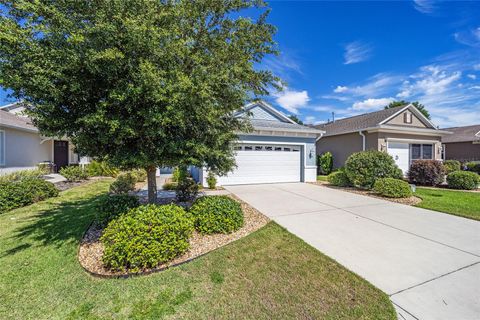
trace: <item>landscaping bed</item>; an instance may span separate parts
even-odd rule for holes
[[[118,277],[132,275],[147,274],[160,271],[170,267],[185,263],[243,237],[259,229],[268,223],[269,219],[258,211],[233,195],[229,195],[241,204],[242,211],[244,216],[244,225],[239,230],[229,234],[223,234],[219,233],[209,235],[200,233],[195,231],[190,239],[190,247],[187,252],[175,258],[167,263],[161,264],[154,268],[144,269],[138,272],[114,271],[106,267],[102,260],[104,250],[104,246],[100,240],[102,233],[102,227],[97,223],[93,223],[86,232],[80,244],[78,256],[79,262],[85,270],[94,275],[109,277]]]

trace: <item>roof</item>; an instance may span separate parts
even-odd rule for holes
[[[384,121],[406,107],[407,106],[401,106],[393,108],[378,111],[342,119],[332,122],[315,126],[317,128],[322,130],[326,130],[325,136],[335,135],[352,132],[363,130],[368,128],[377,127]]]
[[[0,109],[0,126],[2,126],[24,130],[36,132],[38,132],[38,130],[32,123],[30,118],[16,115],[5,110]]]
[[[480,124],[476,125],[457,127],[447,128],[443,129],[453,133],[453,134],[443,137],[442,140],[443,143],[464,142],[476,141],[480,140]]]
[[[252,126],[257,130],[281,130],[290,131],[318,133],[322,133],[323,131],[318,129],[302,125],[295,123],[289,123],[277,121],[264,120],[254,119],[250,119]]]

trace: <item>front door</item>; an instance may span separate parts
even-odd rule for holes
[[[57,172],[62,168],[68,165],[68,141],[63,141],[55,140],[54,143],[54,162],[56,165]]]
[[[409,167],[409,144],[407,143],[393,142],[389,142],[388,145],[388,152],[393,158],[398,167],[401,169],[404,175],[408,173]]]

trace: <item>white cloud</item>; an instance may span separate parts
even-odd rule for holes
[[[455,40],[460,43],[468,46],[475,47],[480,47],[480,27],[477,27],[477,28],[455,33],[454,36]]]
[[[470,87],[470,89],[476,90],[480,90],[480,86],[477,85],[475,86]]]
[[[344,60],[344,64],[352,64],[361,62],[366,60],[370,58],[372,53],[372,47],[368,44],[364,43],[360,41],[353,41],[355,42],[348,43],[345,47]]]
[[[474,80],[478,77],[474,74],[467,74],[467,77],[473,80]]]
[[[298,114],[298,109],[306,106],[310,99],[306,90],[300,91],[291,90],[287,88],[283,91],[275,94],[277,104],[288,111],[294,114]]]
[[[399,86],[401,82],[401,76],[394,76],[384,73],[379,73],[368,79],[368,81],[366,84],[352,87],[347,91],[356,96],[370,97],[384,94],[389,91],[391,91],[392,87]]]
[[[341,85],[337,86],[334,90],[334,93],[342,93],[347,91],[348,89],[348,87],[344,86],[339,86]]]
[[[437,8],[435,4],[435,1],[431,0],[414,0],[414,7],[418,12],[429,14],[434,12]]]
[[[480,71],[480,62],[479,64],[475,64],[473,67],[474,70],[479,71]]]
[[[357,111],[369,111],[381,109],[383,107],[387,105],[395,99],[391,98],[370,98],[363,101],[356,102],[353,104],[351,109]]]

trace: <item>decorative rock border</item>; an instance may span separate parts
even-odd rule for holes
[[[83,235],[79,248],[77,256],[80,263],[84,270],[93,276],[105,278],[125,278],[133,276],[145,275],[162,271],[166,269],[186,263],[224,246],[245,236],[259,229],[267,224],[271,220],[257,210],[233,195],[228,195],[240,202],[244,215],[244,226],[236,232],[229,234],[224,234],[204,235],[194,232],[190,241],[190,249],[184,254],[170,261],[155,268],[142,270],[143,271],[135,273],[123,272],[114,272],[104,267],[102,260],[103,250],[103,244],[99,241],[102,231],[95,223],[91,224]]]

